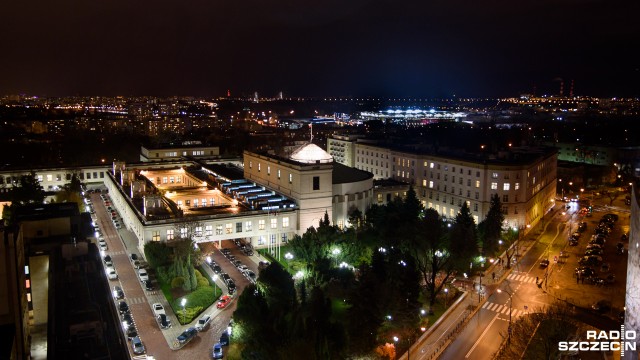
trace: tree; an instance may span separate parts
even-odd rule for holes
[[[470,263],[474,257],[478,254],[477,233],[475,222],[465,201],[455,218],[450,235],[450,251],[457,261],[457,266],[460,270],[465,269],[466,265]]]
[[[436,294],[440,292],[449,279],[454,275],[454,262],[451,257],[451,253],[449,249],[448,235],[444,223],[436,210],[432,208],[425,210],[423,219],[420,225],[420,230],[418,236],[409,239],[405,244],[405,249],[413,258],[416,268],[420,273],[430,300],[430,305],[433,306],[436,298]]]
[[[520,234],[520,230],[509,228],[503,232],[502,241],[503,239],[503,246],[505,246],[506,268],[511,268],[511,260],[513,256],[517,254],[517,247]]]
[[[502,228],[504,221],[504,214],[502,211],[502,204],[498,195],[494,193],[491,197],[489,210],[484,220],[480,223],[479,227],[482,238],[482,249],[484,254],[489,255],[494,254],[498,249],[498,242],[502,234]]]
[[[33,171],[29,174],[20,176],[17,182],[14,183],[13,186],[9,192],[9,197],[12,204],[23,205],[30,203],[43,203],[46,195],[44,190],[37,178],[36,174]]]
[[[172,248],[168,247],[165,242],[153,241],[152,242],[148,242],[144,245],[144,249],[145,257],[151,268],[156,269],[161,266],[167,265],[171,263],[173,252]]]
[[[84,201],[82,195],[82,184],[76,174],[72,174],[70,182],[63,185],[62,190],[58,191],[55,196],[56,202],[73,202],[77,203],[80,212],[84,212]]]
[[[363,225],[363,217],[362,213],[358,208],[354,207],[349,212],[349,216],[348,218],[351,225],[356,231],[360,230]]]

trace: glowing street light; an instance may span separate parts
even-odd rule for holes
[[[294,255],[289,252],[287,252],[284,256],[287,261],[287,272],[289,269],[289,265],[290,259],[291,261],[294,257]]]
[[[185,298],[184,297],[181,301],[181,305],[183,308],[183,322],[187,321],[186,320],[186,307],[187,299]]]

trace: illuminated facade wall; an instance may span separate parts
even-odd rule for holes
[[[628,255],[626,292],[625,301],[625,326],[626,330],[635,330],[637,334],[640,334],[640,206],[638,202],[640,200],[637,193],[638,188],[634,185],[631,209]],[[629,352],[625,352],[624,359],[638,360],[638,351]],[[636,339],[638,348],[640,348],[640,340]]]

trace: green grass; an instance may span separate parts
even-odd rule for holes
[[[289,272],[291,272],[294,267],[294,265],[297,263],[294,258],[290,263],[286,260],[284,256],[287,252],[291,252],[289,245],[285,245],[280,247],[280,256],[281,254],[279,261],[277,258],[277,249],[273,249],[274,251],[274,255],[271,254],[267,248],[258,249],[258,253],[264,257],[267,260],[271,262],[278,262],[282,267],[287,269],[289,265]]]

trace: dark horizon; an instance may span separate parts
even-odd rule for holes
[[[517,4],[500,0],[487,3],[469,3],[461,1],[392,3],[380,0],[357,0],[346,3],[331,0],[316,4],[299,4],[293,1],[228,3],[197,1],[182,4],[161,0],[150,6],[122,1],[67,4],[43,2],[9,3],[0,17],[0,38],[6,52],[0,59],[0,94],[27,94],[41,96],[180,96],[221,97],[231,91],[232,96],[249,96],[255,92],[266,97],[275,97],[281,90],[285,96],[316,97],[398,97],[406,98],[510,97],[525,93],[556,95],[560,93],[560,79],[564,79],[564,95],[569,95],[572,79],[574,83],[574,94],[602,97],[640,97],[640,62],[634,54],[640,43],[640,27],[636,19],[640,3],[627,0],[612,2],[597,0],[547,0]]]

